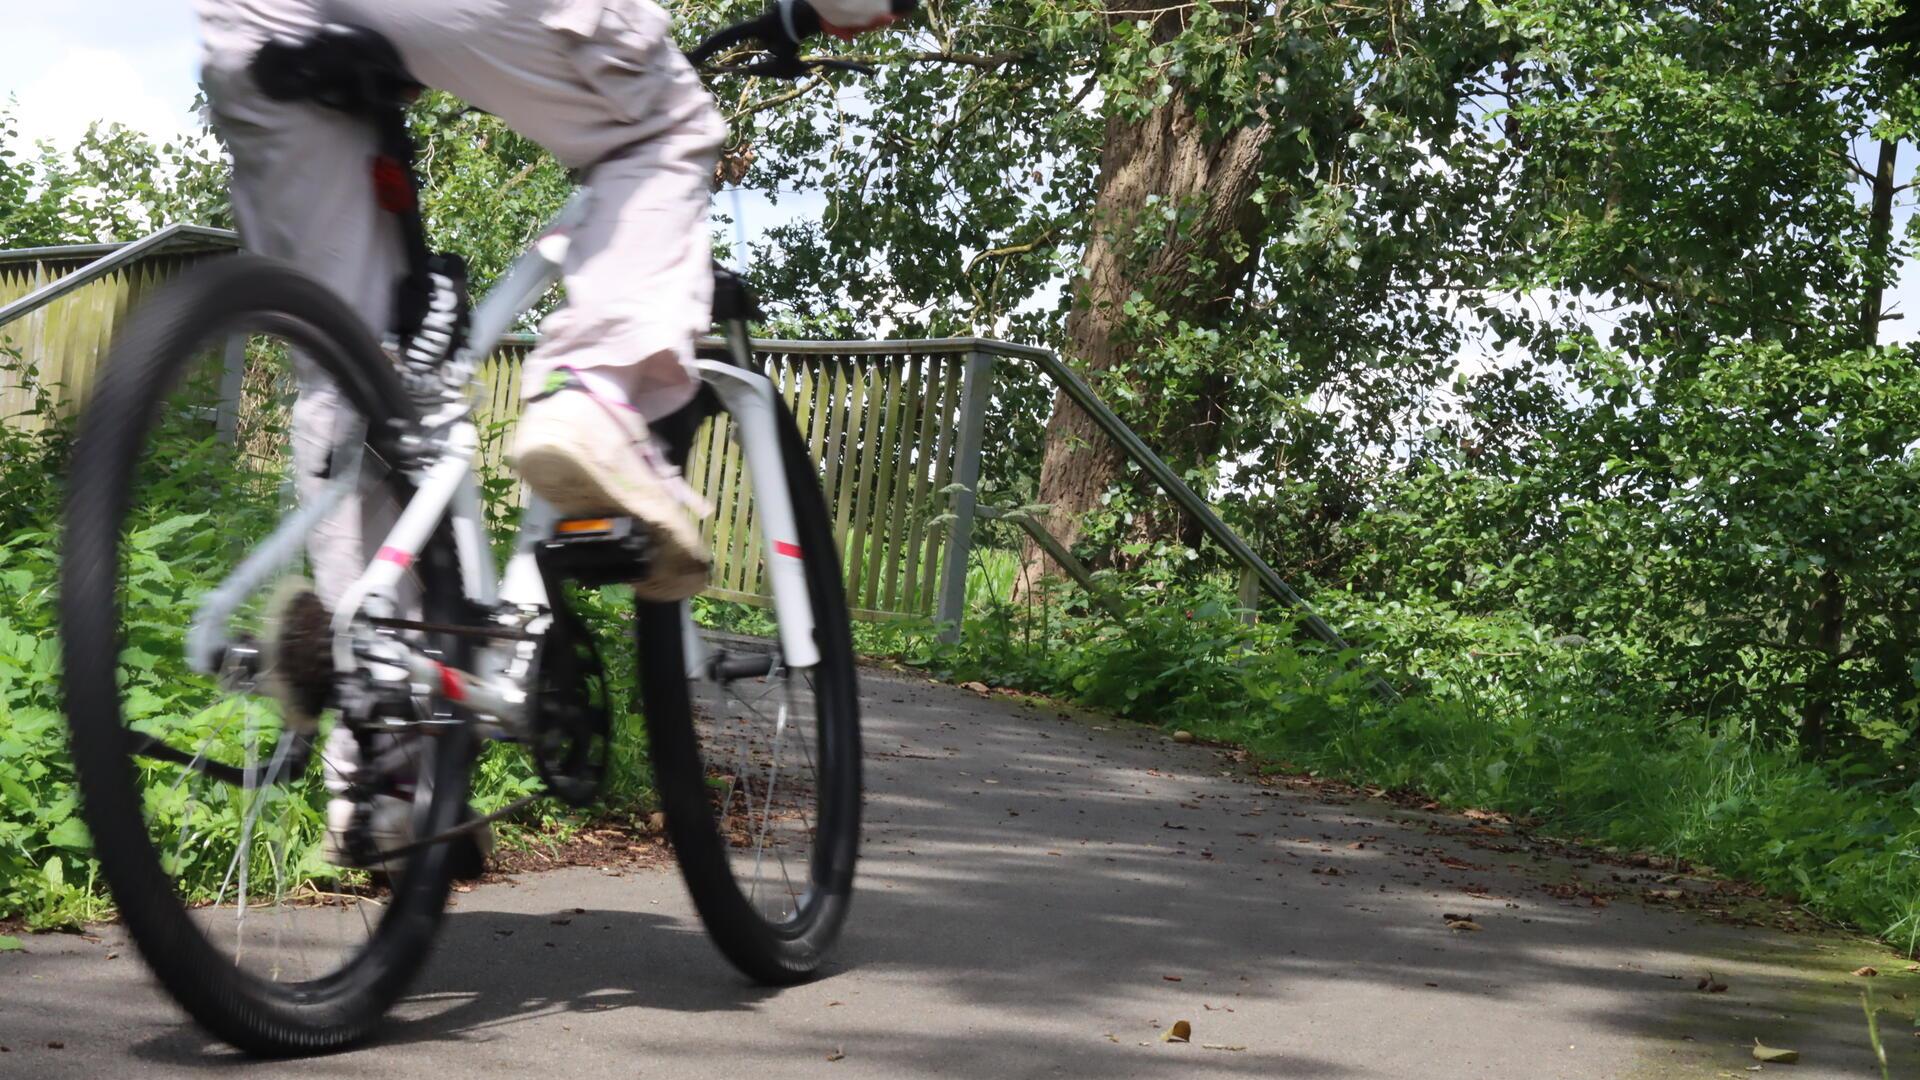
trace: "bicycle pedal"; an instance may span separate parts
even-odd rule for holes
[[[627,583],[643,577],[652,544],[646,530],[630,516],[605,517],[563,519],[555,523],[552,536],[538,544],[535,555],[543,574],[571,580],[590,587]]]

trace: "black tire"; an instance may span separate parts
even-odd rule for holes
[[[164,987],[206,1029],[242,1050],[259,1055],[308,1054],[342,1049],[368,1036],[420,967],[438,926],[450,886],[450,845],[437,845],[409,858],[381,918],[359,950],[338,969],[306,982],[270,982],[226,957],[189,913],[161,862],[146,823],[117,686],[123,596],[119,580],[123,528],[131,509],[135,473],[156,423],[159,405],[207,343],[236,328],[272,333],[300,348],[338,383],[369,422],[368,449],[387,459],[398,424],[412,420],[411,407],[385,357],[354,312],[321,285],[282,263],[236,255],[192,270],[154,296],[125,324],[82,416],[73,457],[61,599],[67,711],[84,814],[102,870],[130,935]],[[426,830],[453,827],[464,807],[475,742],[466,734],[438,739],[422,780],[431,778],[431,797],[422,797]],[[429,619],[457,618],[462,601],[450,542],[444,529],[418,560]],[[405,482],[391,472],[395,495],[405,498]]]
[[[657,788],[682,875],[703,921],[718,948],[745,976],[770,985],[804,982],[818,971],[847,920],[857,853],[861,799],[858,690],[841,569],[827,508],[809,456],[784,405],[779,414],[787,483],[794,507],[799,544],[803,552],[821,660],[810,678],[819,750],[813,803],[818,814],[810,857],[811,892],[793,919],[773,924],[749,901],[732,869],[728,845],[716,823],[701,742],[691,708],[682,615],[678,604],[635,604],[642,697]]]

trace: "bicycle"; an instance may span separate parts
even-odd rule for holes
[[[85,823],[127,929],[163,986],[204,1027],[241,1050],[274,1056],[339,1050],[371,1035],[427,956],[471,835],[543,796],[590,806],[609,780],[615,706],[605,663],[580,605],[608,605],[607,588],[632,579],[647,557],[647,535],[629,519],[560,520],[536,498],[526,506],[505,570],[497,574],[475,465],[482,441],[473,406],[481,366],[505,331],[557,280],[567,231],[593,196],[583,189],[472,312],[465,347],[410,382],[346,304],[293,267],[246,254],[187,271],[136,311],[106,360],[80,419],[73,457],[61,594],[67,708]],[[737,276],[717,272],[714,317],[727,345],[696,360],[702,386],[695,403],[654,427],[676,466],[722,437],[738,439],[771,612],[757,636],[702,629],[688,604],[633,603],[634,653],[655,786],[682,875],[711,938],[738,970],[765,984],[795,983],[816,973],[848,917],[860,814],[858,690],[833,528],[809,454],[775,385],[753,368],[748,326],[754,303]],[[379,124],[388,175],[402,174],[413,197],[397,210],[414,281],[430,271],[403,108],[414,87],[391,46],[369,32],[332,27],[278,64],[301,92]],[[343,782],[394,792],[417,840],[375,849],[361,819],[345,830],[365,869],[289,859],[314,849],[328,740],[344,727],[362,762]],[[287,431],[289,363],[311,363],[334,380],[362,420],[327,449],[324,493],[287,510],[275,444]],[[393,518],[365,571],[329,612],[298,572],[308,532],[356,495]],[[759,59],[724,69],[788,77],[834,62],[801,60],[797,43],[819,23],[801,2],[716,33],[690,54],[699,66],[737,44]],[[518,743],[531,758],[540,787],[481,818],[466,810],[472,777],[487,742]],[[247,346],[236,395],[233,365],[202,366],[236,340]],[[219,582],[190,602],[177,591],[181,579]]]

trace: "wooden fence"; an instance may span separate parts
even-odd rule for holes
[[[37,423],[40,417],[29,411],[33,400],[21,377],[27,374],[50,394],[57,407],[70,408],[85,396],[96,364],[128,310],[143,293],[197,260],[234,250],[232,234],[216,230],[193,230],[166,246],[0,326],[0,417],[12,423]],[[118,250],[122,245],[103,244],[0,251],[0,307],[6,306]]]
[[[759,342],[755,353],[789,405],[813,459],[828,502],[845,571],[850,606],[864,618],[959,617],[981,451],[981,425],[990,388],[992,344],[970,340],[919,342]],[[232,241],[197,234],[192,245],[163,247],[0,327],[0,346],[11,346],[64,408],[83,399],[96,364],[127,309],[141,293],[194,261],[232,249]],[[702,526],[715,555],[712,595],[758,604],[766,591],[758,524],[746,491],[743,458],[723,416],[701,433],[688,469],[689,479],[717,508]],[[476,414],[484,439],[483,467],[498,471],[520,404],[519,366],[534,342],[529,334],[509,337],[483,367]],[[0,308],[116,249],[111,244],[0,254]],[[0,415],[19,418],[29,401],[13,372],[0,372]]]
[[[978,415],[984,411],[991,359],[963,342],[823,342],[757,341],[754,353],[791,409],[812,457],[832,515],[852,608],[867,619],[940,615],[945,579],[941,572],[959,517],[969,516],[981,458]],[[766,592],[758,523],[744,484],[744,458],[723,415],[700,432],[687,471],[689,482],[716,506],[702,530],[715,555],[712,594],[756,603]],[[499,468],[520,403],[520,363],[534,342],[530,335],[507,339],[483,369],[476,417],[487,437],[487,467]]]

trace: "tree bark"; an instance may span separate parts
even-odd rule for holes
[[[1845,605],[1840,577],[1833,569],[1822,572],[1814,608],[1815,644],[1822,654],[1815,662],[1816,670],[1808,682],[1809,695],[1803,707],[1798,737],[1799,749],[1803,756],[1817,758],[1826,755],[1829,739],[1828,721],[1834,710],[1834,699],[1839,692],[1840,655],[1844,641]]]
[[[1125,369],[1140,347],[1128,332],[1122,308],[1136,292],[1173,316],[1205,324],[1223,315],[1251,271],[1252,256],[1232,257],[1231,251],[1251,252],[1259,218],[1252,196],[1259,186],[1261,158],[1272,128],[1264,123],[1215,137],[1203,130],[1187,100],[1177,92],[1168,102],[1136,121],[1115,113],[1107,118],[1091,230],[1067,327],[1069,356],[1091,375]],[[1056,395],[1046,434],[1038,501],[1049,506],[1045,527],[1070,548],[1080,537],[1083,518],[1122,475],[1123,456],[1111,439],[1062,393]],[[1184,457],[1201,458],[1221,445],[1220,386],[1197,386],[1201,415],[1187,418],[1178,431],[1141,431],[1142,438],[1160,450],[1174,444]],[[1137,251],[1131,238],[1155,196],[1159,204],[1199,208],[1182,229],[1160,237],[1147,251]],[[1057,573],[1031,545],[1022,581]],[[1169,514],[1167,532],[1179,527]]]
[[[1841,669],[1847,610],[1843,579],[1836,569],[1835,553],[1829,553],[1828,568],[1822,572],[1810,620],[1819,657],[1809,682],[1807,698],[1802,708],[1798,739],[1800,751],[1811,758],[1826,755],[1830,741],[1829,723],[1844,682]],[[1861,303],[1859,343],[1863,349],[1877,346],[1889,271],[1887,258],[1890,245],[1898,145],[1897,141],[1881,141],[1874,175],[1867,250],[1868,275]]]
[[[1898,141],[1887,140],[1880,142],[1877,165],[1873,180],[1873,197],[1869,221],[1868,258],[1869,276],[1862,306],[1860,333],[1862,347],[1870,347],[1877,344],[1889,271],[1887,257],[1890,244],[1893,206],[1896,193],[1895,175],[1898,147]]]

